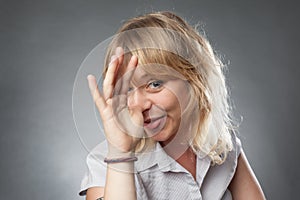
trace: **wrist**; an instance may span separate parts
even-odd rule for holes
[[[104,161],[105,162],[106,162],[109,169],[111,170],[115,170],[120,172],[129,173],[134,173],[134,161],[136,161],[135,153],[130,151],[128,152],[121,151],[115,147],[109,146],[107,155]]]
[[[121,172],[124,173],[134,173],[135,169],[134,171],[134,161],[129,161],[127,162],[106,162],[107,164],[108,169],[115,171]],[[105,159],[113,160],[117,160],[120,158],[107,158]]]
[[[133,157],[135,156],[135,153],[131,151],[122,151],[114,147],[109,146],[107,156],[108,159],[118,158]]]

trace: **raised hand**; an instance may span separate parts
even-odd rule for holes
[[[92,74],[87,77],[91,94],[100,114],[102,121],[105,133],[109,146],[109,150],[111,154],[132,152],[143,135],[144,135],[142,110],[136,107],[129,109],[127,105],[127,94],[130,84],[131,79],[134,73],[138,63],[138,60],[136,56],[132,56],[122,75],[120,73],[120,67],[122,66],[124,58],[124,53],[122,48],[118,47],[115,53],[111,58],[111,61],[108,67],[105,78],[103,82],[103,94],[101,94],[98,88],[96,79]]]

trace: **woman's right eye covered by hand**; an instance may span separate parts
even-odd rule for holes
[[[132,92],[134,89],[134,88],[130,86],[128,89],[128,93]]]

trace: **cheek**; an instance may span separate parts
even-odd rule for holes
[[[175,120],[179,120],[181,117],[181,113],[183,112],[181,112],[184,108],[183,106],[185,105],[182,105],[180,100],[177,96],[173,95],[171,95],[173,96],[168,99],[167,111]]]
[[[176,112],[180,112],[184,110],[187,106],[190,100],[190,92],[188,84],[184,81],[178,80],[170,83],[168,86],[169,97],[170,105],[171,106],[175,109],[175,107],[179,109],[180,110]]]
[[[183,84],[178,88],[179,90],[177,92],[178,95],[177,96],[178,99],[180,104],[184,111],[184,108],[188,105],[190,98],[190,91],[189,87],[185,84]]]
[[[170,106],[176,114],[179,119],[181,116],[181,115],[186,108],[188,104],[189,99],[189,95],[184,92],[182,94],[176,95],[178,96],[173,95],[172,102],[172,104],[170,101]]]
[[[177,96],[172,92],[168,91],[157,95],[156,102],[157,105],[167,113],[169,113],[167,114],[173,117],[171,118],[177,119],[181,117],[181,110],[184,110],[185,103],[181,100],[183,100],[181,96]]]

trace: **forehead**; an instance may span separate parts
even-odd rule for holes
[[[146,72],[143,67],[139,67],[139,65],[135,70],[131,80],[131,83],[135,85],[141,85],[149,81],[150,80],[154,79],[163,78],[156,75],[155,75],[151,73],[151,74]]]
[[[133,77],[134,78],[139,79],[143,79],[148,78],[154,75],[151,74],[146,72],[143,67],[137,66],[137,67],[134,72]]]
[[[155,77],[163,79],[165,78],[170,79],[177,79],[177,78],[185,80],[185,78],[181,72],[178,72],[173,65],[168,64],[154,63],[145,63],[147,64],[142,63],[138,65],[135,75],[138,77],[142,78]]]

